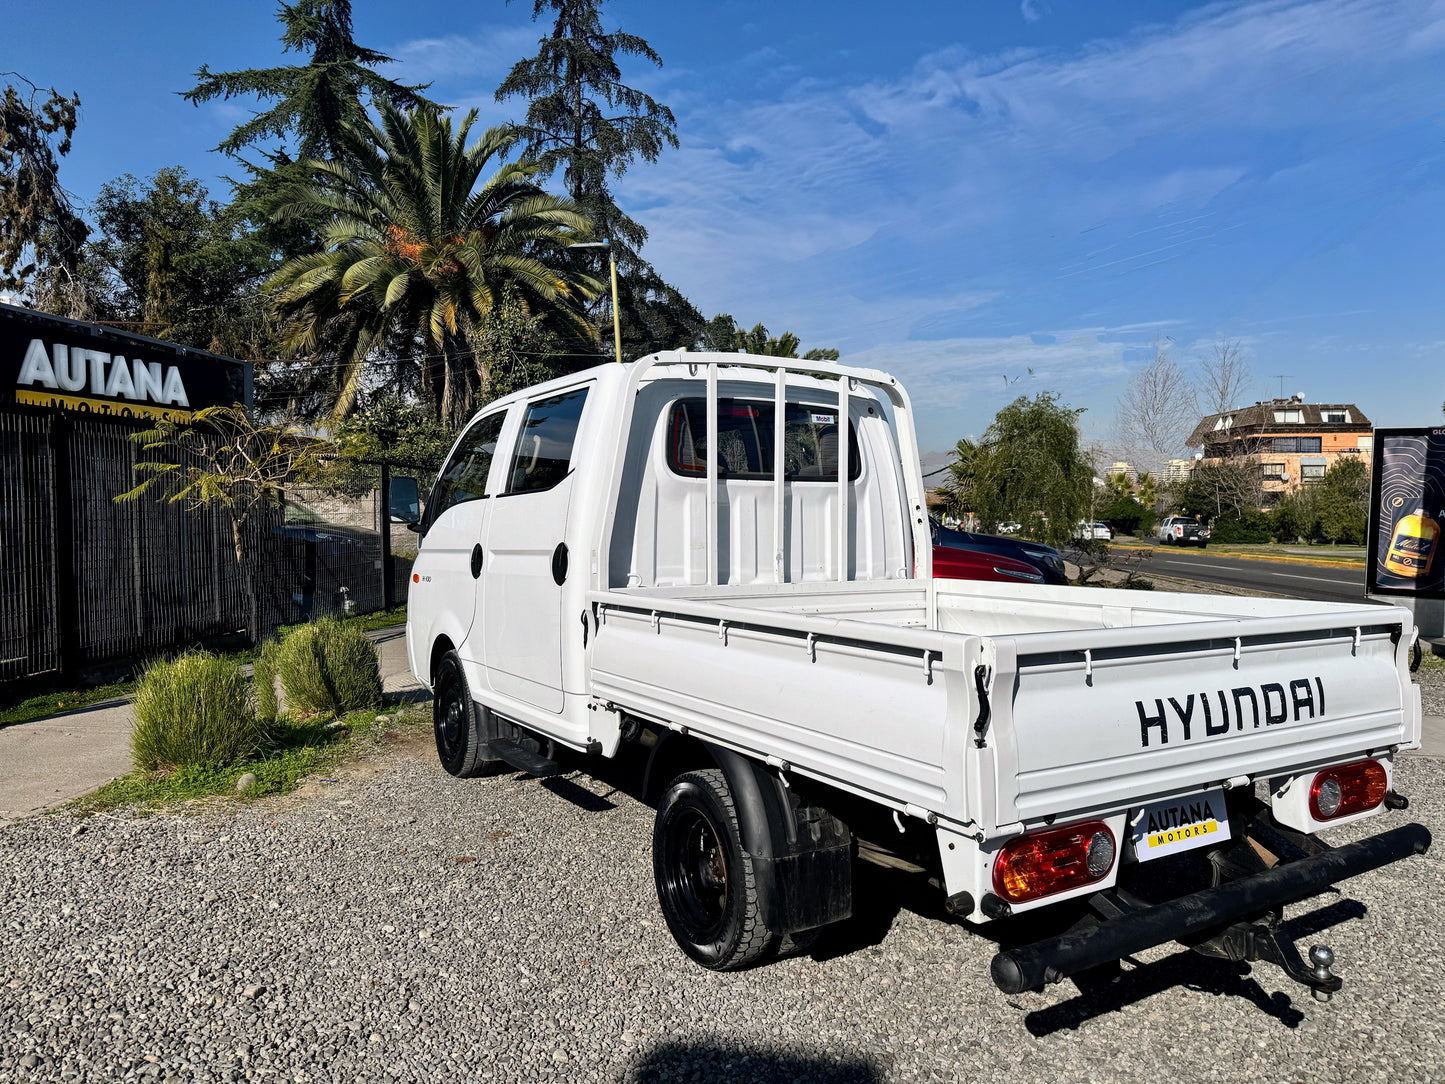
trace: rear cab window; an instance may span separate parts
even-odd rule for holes
[[[508,473],[506,494],[514,494],[543,491],[555,487],[570,473],[575,439],[588,392],[584,387],[532,402],[526,408]]]
[[[774,401],[718,398],[717,468],[720,479],[773,481],[774,456]],[[788,402],[785,409],[784,459],[785,481],[838,481],[838,408]],[[704,477],[707,470],[707,406],[705,397],[676,399],[669,410],[667,426],[667,461],[672,472],[685,477]],[[849,481],[857,480],[862,472],[856,430],[849,421]]]

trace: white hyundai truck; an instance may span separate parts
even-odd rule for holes
[[[488,404],[456,440],[427,504],[409,597],[407,643],[412,672],[433,689],[437,753],[448,772],[465,778],[502,765],[539,776],[555,772],[565,750],[611,758],[631,746],[647,757],[643,792],[657,803],[652,859],[661,911],[681,950],[706,968],[735,969],[847,917],[870,862],[906,868],[935,881],[952,916],[981,925],[1051,906],[1072,922],[1050,937],[998,951],[991,975],[1004,992],[1033,988],[1171,940],[1232,960],[1270,960],[1324,999],[1341,985],[1324,945],[1303,959],[1280,925],[1284,905],[1429,847],[1430,833],[1415,823],[1332,848],[1317,833],[1408,804],[1391,786],[1396,755],[1419,744],[1422,710],[1406,664],[1413,628],[1404,608],[933,579],[925,493],[908,395],[893,377],[872,369],[748,355],[667,352],[558,379]]]

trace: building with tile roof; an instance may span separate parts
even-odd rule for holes
[[[1342,457],[1357,456],[1369,467],[1373,448],[1373,425],[1356,404],[1305,403],[1300,395],[1278,398],[1203,418],[1188,438],[1188,446],[1201,449],[1204,461],[1238,461],[1251,458],[1260,463],[1265,497],[1281,495],[1300,485],[1321,481],[1329,467]]]

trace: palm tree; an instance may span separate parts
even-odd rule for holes
[[[504,296],[516,296],[530,313],[544,313],[557,332],[595,348],[596,333],[582,306],[603,284],[576,268],[565,246],[588,236],[591,223],[570,201],[547,194],[532,181],[538,165],[525,159],[501,164],[483,181],[483,174],[510,151],[519,138],[507,128],[493,127],[470,145],[466,144],[477,113],[471,110],[454,130],[451,119],[421,108],[405,112],[381,101],[380,126],[369,121],[344,125],[340,138],[345,152],[338,161],[310,161],[318,181],[283,194],[273,211],[273,217],[309,220],[319,227],[323,250],[287,261],[267,283],[289,347],[303,355],[334,354],[339,375],[334,415],[343,415],[354,405],[367,358],[386,349],[422,347],[422,381],[437,417],[457,425],[466,418],[490,374],[470,342]]]

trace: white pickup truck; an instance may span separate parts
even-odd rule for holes
[[[1411,823],[1335,848],[1316,832],[1407,805],[1391,788],[1395,756],[1419,743],[1422,711],[1406,665],[1413,630],[1408,610],[1376,606],[933,579],[926,502],[909,398],[893,376],[874,370],[745,355],[667,352],[554,380],[489,404],[458,437],[427,504],[410,591],[407,642],[412,673],[434,689],[436,748],[448,772],[471,777],[500,764],[542,776],[569,750],[611,758],[632,745],[646,755],[645,794],[658,800],[652,857],[662,914],[683,952],[710,969],[737,968],[848,916],[872,860],[934,879],[951,915],[976,925],[1051,906],[1079,921],[1056,936],[999,951],[991,969],[998,987],[1015,993],[1177,938],[1204,954],[1275,962],[1323,998],[1341,985],[1323,945],[1305,962],[1279,926],[1283,907],[1342,879],[1426,850],[1429,832]]]

